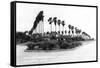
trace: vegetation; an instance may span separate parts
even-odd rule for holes
[[[16,44],[25,43],[27,44],[25,44],[28,48],[26,49],[31,50],[32,50],[36,48],[39,49],[47,50],[58,49],[68,49],[76,47],[82,44],[80,41],[90,40],[91,39],[90,35],[78,28],[70,24],[68,26],[69,29],[68,30],[64,30],[65,26],[66,28],[65,23],[65,21],[61,21],[60,19],[57,19],[57,17],[50,17],[48,20],[48,21],[50,25],[50,33],[49,31],[41,33],[40,32],[38,33],[34,33],[33,35],[33,31],[36,30],[37,27],[40,21],[44,22],[43,21],[43,16],[44,18],[43,13],[43,11],[40,11],[40,12],[37,16],[34,22],[34,24],[30,31],[28,32],[29,31],[21,32],[16,32]],[[55,27],[55,31],[52,31],[52,23],[54,23]],[[61,24],[63,26],[63,30],[62,32],[60,28]],[[60,26],[59,27],[59,31],[57,31],[56,25]],[[82,35],[87,36],[87,39],[83,37],[82,36]]]

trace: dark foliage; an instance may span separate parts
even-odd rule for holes
[[[30,41],[30,37],[23,32],[17,32],[16,35],[16,43],[23,43],[27,41]]]

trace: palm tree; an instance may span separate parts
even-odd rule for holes
[[[59,30],[58,33],[60,33],[60,28],[61,20],[58,19]]]
[[[71,30],[73,35],[74,35],[74,26],[71,26]]]
[[[66,22],[62,21],[63,29],[63,33],[64,31],[64,29],[65,23]]]
[[[50,28],[51,30],[52,33],[52,21],[53,23],[52,18],[51,16],[48,20],[48,21],[51,26]]]
[[[79,34],[80,36],[81,30],[80,28],[78,32]]]
[[[67,30],[65,30],[65,35],[67,32]]]
[[[75,32],[77,36],[78,34],[78,29],[79,28],[75,27]]]
[[[70,34],[70,29],[68,32],[69,36]]]
[[[64,31],[62,31],[62,36],[64,33]]]
[[[29,30],[29,35],[31,35],[35,29],[37,32],[37,29],[36,29],[38,25],[40,22],[41,20],[42,22],[44,18],[43,14],[43,11],[40,11],[36,18],[34,22],[34,24],[30,31]]]
[[[55,26],[55,31],[56,33],[56,29],[57,17],[54,17],[53,19]]]
[[[78,36],[81,32],[81,30],[76,27],[75,28],[75,32]]]
[[[69,23],[68,27],[69,29],[68,33],[70,36],[71,25]]]
[[[88,36],[90,40],[91,36],[85,32],[82,32],[82,34]]]

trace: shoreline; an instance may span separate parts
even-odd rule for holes
[[[66,51],[73,50],[84,45],[86,45],[93,41],[97,41],[95,40],[89,40],[87,41],[77,41],[79,42],[83,43],[82,44],[78,46],[72,48],[62,49],[58,49],[58,48],[50,50],[45,50],[39,49],[27,50],[27,46],[24,44],[26,43],[19,44],[16,46],[22,46],[20,47],[25,46],[26,48],[24,51],[25,52],[55,52],[64,51],[68,50]]]

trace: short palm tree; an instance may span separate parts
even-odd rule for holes
[[[78,35],[78,31],[77,27],[75,27],[75,31],[76,35]]]
[[[78,33],[80,34],[81,33],[81,29],[79,29]]]
[[[64,29],[65,23],[66,22],[62,21],[63,28],[63,32],[64,34]]]
[[[81,33],[81,30],[76,27],[75,28],[75,32],[77,36]]]

